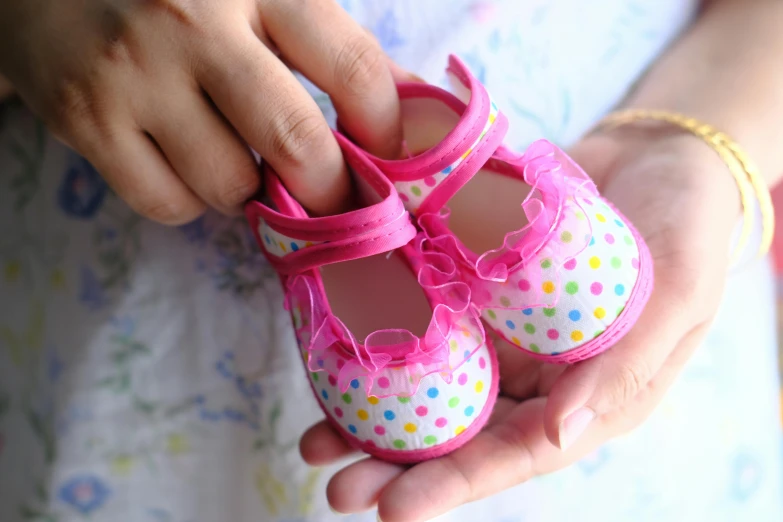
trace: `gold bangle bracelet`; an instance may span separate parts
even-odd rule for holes
[[[762,235],[758,255],[763,257],[769,250],[773,239],[775,223],[774,212],[770,192],[755,166],[737,143],[725,134],[708,125],[693,118],[674,112],[656,110],[630,109],[610,113],[598,123],[594,130],[614,128],[627,124],[646,120],[667,123],[678,127],[701,139],[709,146],[718,153],[731,172],[739,189],[744,216],[742,230],[735,251],[734,260],[737,259],[749,241],[754,221],[754,207],[752,199],[753,191],[757,199],[762,217]]]

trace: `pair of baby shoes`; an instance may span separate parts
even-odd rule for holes
[[[652,264],[648,248],[630,223],[599,195],[591,179],[562,151],[544,139],[534,143],[520,156],[501,144],[509,124],[478,81],[458,59],[451,56],[448,69],[468,98],[467,103],[440,88],[424,84],[399,84],[405,140],[411,158],[386,161],[366,153],[340,134],[336,135],[365,206],[360,209],[329,217],[311,217],[290,195],[274,172],[265,168],[266,200],[249,202],[245,211],[261,248],[280,275],[299,346],[314,393],[331,424],[355,447],[387,461],[411,463],[441,456],[464,444],[486,424],[498,393],[498,363],[487,329],[528,355],[552,363],[572,363],[592,356],[615,344],[637,320],[652,289]]]

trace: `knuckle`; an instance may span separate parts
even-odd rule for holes
[[[249,175],[247,171],[243,171],[239,174],[233,175],[223,181],[216,194],[216,198],[219,204],[225,207],[231,208],[236,207],[244,203],[258,191],[260,184],[260,177],[253,175]]]
[[[140,214],[153,221],[166,225],[176,226],[184,224],[197,218],[204,210],[203,205],[196,205],[182,199],[172,198],[162,198],[154,196],[140,198],[135,202],[130,205]]]
[[[272,126],[273,131],[270,138],[272,155],[279,160],[288,163],[301,164],[314,157],[318,157],[317,153],[324,149],[329,134],[327,125],[321,114],[315,110],[302,107],[285,111]]]
[[[650,379],[651,373],[648,365],[641,360],[637,359],[620,366],[616,380],[617,383],[615,389],[612,399],[615,404],[624,404],[634,399],[641,391],[645,389]]]
[[[344,93],[354,96],[363,95],[369,87],[376,83],[387,71],[384,55],[380,48],[368,37],[363,35],[351,38],[346,42],[338,55],[336,71],[336,83]]]

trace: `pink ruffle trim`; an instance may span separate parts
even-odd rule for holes
[[[415,393],[422,378],[437,372],[449,384],[456,369],[485,343],[485,334],[478,312],[471,304],[471,292],[468,285],[457,280],[457,266],[446,254],[424,250],[425,237],[420,233],[405,249],[414,271],[418,273],[418,280],[433,307],[432,319],[424,336],[420,338],[405,329],[379,330],[367,336],[362,345],[342,322],[329,310],[323,290],[313,276],[302,274],[290,278],[287,284],[286,305],[292,312],[297,340],[306,348],[308,369],[314,372],[324,371],[337,382],[339,389],[344,392],[351,386],[356,387],[363,378],[367,395],[381,398],[391,396],[409,396]]]
[[[466,265],[469,269],[473,302],[480,307],[519,309],[534,307],[551,307],[557,302],[562,285],[559,276],[562,267],[574,258],[588,246],[592,237],[592,228],[580,201],[590,204],[590,198],[600,196],[593,182],[576,163],[561,150],[546,140],[539,140],[532,144],[522,156],[511,162],[516,167],[522,169],[524,181],[532,188],[522,204],[528,223],[523,227],[506,234],[501,247],[478,256],[470,250],[451,233],[428,233],[447,229],[449,210],[421,215],[419,223],[434,247]],[[497,293],[497,283],[518,285],[519,291]]]

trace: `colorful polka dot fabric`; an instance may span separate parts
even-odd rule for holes
[[[473,305],[482,310],[482,317],[495,332],[530,355],[552,362],[570,363],[590,357],[612,346],[629,330],[643,310],[652,289],[652,269],[649,251],[631,224],[600,196],[594,183],[568,155],[547,140],[537,140],[521,155],[501,145],[507,122],[481,84],[458,59],[450,57],[449,69],[471,93],[467,105],[435,86],[418,87],[411,97],[448,106],[460,119],[443,141],[412,159],[377,163],[393,182],[427,238],[428,247],[449,256],[459,266],[460,278],[471,287]],[[449,227],[448,200],[460,190],[471,190],[467,182],[482,170],[482,176],[505,176],[529,187],[528,195],[519,197],[526,219],[506,232],[499,247],[485,252],[473,252]],[[438,155],[459,154],[459,159],[440,172]]]
[[[258,236],[261,240],[261,245],[265,251],[269,254],[277,257],[281,257],[291,253],[316,244],[320,244],[323,242],[301,240],[289,237],[281,233],[274,229],[264,220],[259,220],[257,228]]]
[[[526,295],[534,295],[533,283],[525,277],[529,274],[523,269],[509,277],[509,284],[495,287],[497,291],[494,301],[499,306],[485,308],[482,315],[485,321],[508,341],[535,354],[554,356],[571,352],[602,337],[620,318],[639,310],[638,297],[649,290],[639,279],[648,280],[650,276],[642,271],[640,258],[647,254],[640,248],[634,233],[614,209],[600,198],[579,200],[579,206],[586,211],[578,213],[584,226],[579,230],[560,232],[560,238],[592,231],[586,248],[559,266],[547,258],[534,260],[542,267],[539,282],[543,293],[559,291],[559,296],[547,305],[517,309],[503,308],[503,302],[509,302],[508,290]],[[626,312],[630,301],[632,309]]]

